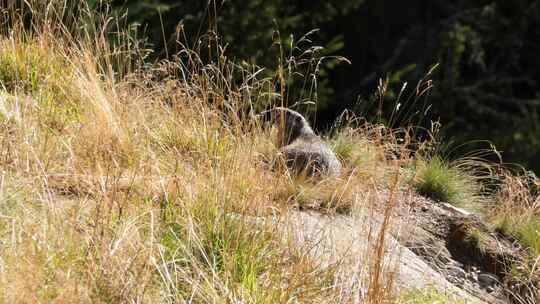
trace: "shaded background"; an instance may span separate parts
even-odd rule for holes
[[[368,116],[375,112],[364,105],[373,98],[379,79],[388,77],[390,82],[389,99],[394,98],[405,81],[412,89],[434,64],[439,64],[432,77],[435,85],[429,96],[429,119],[440,119],[446,137],[458,143],[479,139],[489,140],[502,150],[504,161],[520,163],[540,173],[540,9],[540,1],[424,0],[395,1],[391,0],[242,0],[214,1],[192,0],[114,0],[112,6],[120,12],[128,9],[128,22],[140,24],[145,30],[155,50],[154,58],[163,58],[173,53],[178,47],[177,29],[182,28],[185,33],[184,43],[193,44],[216,25],[229,58],[248,61],[264,67],[270,72],[278,65],[279,55],[277,48],[272,46],[277,39],[287,46],[292,36],[296,39],[315,28],[320,30],[311,35],[311,44],[324,46],[320,56],[341,55],[351,60],[351,64],[339,64],[334,60],[324,61],[320,67],[317,92],[316,123],[318,128],[325,128],[345,109],[351,109]],[[390,112],[394,105],[388,104],[384,110]]]

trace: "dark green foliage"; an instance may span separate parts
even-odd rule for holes
[[[276,88],[284,84],[288,90],[275,89],[279,93],[285,93],[284,102],[318,101],[316,127],[327,127],[344,108],[356,109],[369,118],[382,111],[388,115],[395,109],[394,101],[404,81],[408,82],[408,94],[434,63],[440,64],[434,75],[434,87],[418,109],[422,109],[426,102],[433,104],[425,115],[434,119],[440,118],[447,134],[462,142],[480,138],[493,141],[504,152],[505,160],[523,162],[539,170],[540,144],[540,59],[540,4],[538,0],[449,1],[441,0],[392,1],[388,0],[293,1],[235,0],[226,1],[132,0],[117,0],[113,2],[119,10],[127,7],[130,21],[144,24],[156,48],[158,57],[171,56],[180,46],[179,42],[195,49],[203,49],[196,41],[214,39],[216,30],[221,44],[226,46],[226,55],[237,62],[246,61],[265,67],[265,76],[275,78]],[[299,71],[312,71],[283,84],[278,81],[278,67],[295,63],[290,58],[297,60],[308,45],[322,45],[324,50],[318,50],[315,58],[338,54],[351,60],[352,65],[336,65],[337,61],[312,61]],[[386,78],[390,81],[387,97],[381,105],[372,96],[379,78]],[[302,35],[316,28],[321,30],[299,44],[291,44]],[[175,34],[178,28],[183,28],[182,34]],[[314,70],[319,79],[313,82]]]
[[[149,1],[116,0],[117,8],[128,10],[128,17],[132,22],[141,23],[146,27],[151,41],[157,50],[156,57],[172,57],[177,51],[185,46],[192,49],[200,50],[200,55],[210,58],[216,58],[216,49],[210,45],[216,41],[226,49],[225,54],[232,60],[240,63],[245,62],[265,68],[259,76],[273,79],[274,87],[268,89],[284,96],[276,103],[293,104],[299,102],[305,105],[316,101],[318,110],[332,106],[331,97],[335,94],[327,74],[340,62],[331,57],[343,48],[342,36],[324,30],[320,31],[315,30],[336,21],[361,5],[362,0],[340,1],[287,1],[283,0],[271,1],[260,0],[246,1],[241,0],[223,1],[190,1],[156,0]]]

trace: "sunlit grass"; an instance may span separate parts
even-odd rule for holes
[[[205,62],[196,51],[184,49],[177,61],[145,62],[138,45],[111,27],[108,16],[99,16],[83,6],[80,17],[62,16],[75,22],[65,26],[60,19],[40,19],[43,7],[42,1],[30,1],[29,6],[34,8],[33,30],[25,29],[14,11],[13,36],[0,38],[0,270],[0,302],[14,303],[26,300],[42,302],[117,303],[121,302],[174,303],[186,301],[205,303],[345,303],[360,300],[379,304],[395,298],[391,277],[396,271],[381,266],[387,258],[384,239],[373,235],[373,247],[367,248],[364,278],[358,278],[366,292],[361,299],[352,297],[355,292],[337,284],[333,266],[322,266],[307,253],[309,248],[296,247],[282,220],[290,210],[305,209],[333,216],[337,213],[352,217],[360,208],[384,214],[385,224],[381,233],[388,233],[393,209],[401,203],[379,194],[401,192],[404,168],[411,168],[418,162],[410,156],[406,131],[357,121],[335,131],[335,136],[329,139],[334,150],[344,164],[344,174],[338,178],[302,179],[272,167],[270,161],[276,150],[271,131],[260,125],[251,96],[264,99],[269,79],[257,79],[254,68],[238,71],[241,67],[224,59],[222,46],[210,44],[217,49],[216,62]],[[437,158],[419,160],[414,174],[418,191],[434,198],[458,204],[476,203],[479,190],[464,171]],[[534,224],[532,229],[515,230],[534,250]],[[236,84],[237,74],[242,74],[249,86]],[[62,7],[62,0],[51,4],[50,9]],[[440,299],[429,294],[424,299]],[[260,219],[270,219],[261,226]]]
[[[521,216],[517,215],[512,216],[509,214],[505,214],[493,219],[498,228],[505,233],[514,237],[519,240],[524,247],[531,251],[532,254],[536,256],[540,256],[540,215],[535,215],[531,216],[525,214]]]
[[[532,256],[540,256],[540,196],[538,196],[538,180],[525,175],[513,175],[505,174],[501,179],[501,186],[495,198],[496,202],[489,214],[491,220],[501,231],[518,239],[524,247],[531,251]]]
[[[1,39],[0,80],[3,84],[0,105],[0,234],[1,242],[0,301],[13,303],[26,299],[44,302],[112,303],[125,302],[172,303],[183,301],[245,303],[339,303],[351,298],[336,286],[333,267],[320,267],[301,247],[291,246],[286,223],[280,223],[279,215],[299,204],[321,202],[321,209],[351,212],[355,204],[362,204],[355,192],[374,186],[363,183],[361,176],[301,183],[292,176],[269,168],[268,157],[277,150],[254,114],[237,116],[251,106],[251,99],[244,99],[245,87],[235,87],[226,71],[239,68],[226,60],[216,65],[203,63],[196,52],[185,50],[184,55],[191,56],[189,67],[166,61],[151,67],[127,46],[109,41],[109,24],[98,24],[108,19],[83,9],[81,20],[69,15],[84,28],[98,26],[99,31],[73,32],[59,20],[39,20],[41,3],[28,2],[29,8],[35,8],[32,32],[24,28],[14,11],[13,37]],[[154,74],[183,75],[163,82],[154,80]],[[383,253],[370,255],[374,266],[387,257]],[[391,295],[374,290],[368,297],[383,299]],[[269,214],[276,219],[260,226],[257,221]],[[386,269],[374,269],[381,279]],[[263,88],[264,79],[253,88]],[[369,167],[378,167],[376,161],[370,161]],[[263,94],[255,90],[249,94]]]
[[[414,186],[419,193],[435,200],[446,202],[460,206],[465,207],[475,208],[482,194],[480,186],[473,176],[463,169],[439,157],[435,156],[426,160],[420,160],[416,166],[415,173]]]

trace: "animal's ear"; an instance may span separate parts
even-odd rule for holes
[[[268,122],[270,119],[270,114],[268,110],[264,110],[266,111],[263,111],[257,115],[260,121],[264,123]]]
[[[300,129],[303,124],[302,117],[298,115],[294,115],[289,113],[287,113],[288,126],[293,130]]]
[[[272,109],[268,110],[266,110],[261,112],[260,115],[261,122],[264,124],[270,124],[274,123],[275,119],[275,111]]]
[[[282,108],[275,108],[261,112],[260,117],[264,125],[265,124],[282,124],[285,126],[289,126],[295,124],[296,116],[292,115],[287,111]]]

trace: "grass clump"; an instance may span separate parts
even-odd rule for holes
[[[161,240],[168,261],[173,263],[167,265],[168,271],[162,272],[163,276],[169,271],[184,272],[183,276],[177,278],[176,282],[169,281],[170,287],[175,290],[174,295],[183,300],[190,298],[202,302],[215,300],[229,296],[241,302],[274,303],[279,300],[280,292],[273,286],[267,283],[272,282],[272,272],[270,267],[279,260],[280,256],[271,234],[262,227],[258,228],[241,218],[231,216],[210,206],[203,214],[195,215],[182,214],[168,220]],[[200,213],[200,210],[192,210]]]
[[[487,237],[484,232],[483,232],[476,228],[472,227],[470,227],[466,232],[466,239],[472,246],[478,250],[483,254],[486,252],[485,242],[486,242]]]
[[[531,218],[520,224],[515,228],[515,234],[522,244],[531,250],[533,255],[540,256],[540,216],[536,216]]]
[[[332,148],[340,160],[341,160],[347,165],[353,167],[368,168],[373,165],[374,162],[379,162],[380,153],[381,149],[378,147],[363,134],[358,131],[360,130],[344,129],[335,137],[332,143]]]
[[[334,179],[328,179],[316,183],[309,181],[294,180],[289,183],[286,190],[290,192],[287,200],[296,205],[301,209],[312,209],[327,213],[333,213],[350,214],[354,206],[354,193],[359,190],[349,183]]]
[[[5,94],[19,98],[28,99],[34,103],[37,110],[38,118],[41,124],[52,130],[58,131],[79,119],[80,112],[75,95],[68,96],[66,82],[73,81],[69,77],[71,68],[64,57],[57,54],[58,50],[53,50],[53,46],[48,45],[38,38],[24,38],[16,35],[9,38],[0,38],[0,88],[5,89]]]
[[[447,202],[459,206],[473,205],[478,202],[479,194],[479,187],[474,178],[469,175],[461,168],[436,156],[425,160],[420,160],[417,165],[416,170],[416,174],[414,180],[414,186],[419,193],[435,200]]]
[[[499,229],[508,235],[510,235],[519,240],[520,244],[532,252],[530,253],[536,256],[540,256],[540,215],[536,215],[525,217],[517,215],[503,214],[499,214],[493,221]]]
[[[538,191],[540,183],[536,177],[528,174],[515,175],[508,172],[503,172],[501,179],[501,183],[494,199],[495,200],[489,213],[490,221],[494,223],[501,231],[518,239],[523,246],[529,249],[533,256],[540,256],[540,193]]]
[[[488,220],[494,224],[500,232],[514,239],[523,248],[521,260],[513,263],[507,271],[507,284],[513,292],[512,296],[520,303],[536,303],[540,298],[540,269],[537,264],[540,256],[540,196],[539,187],[540,183],[537,177],[529,172],[515,173],[504,169],[500,174],[497,191],[493,196],[493,202],[486,208]]]

